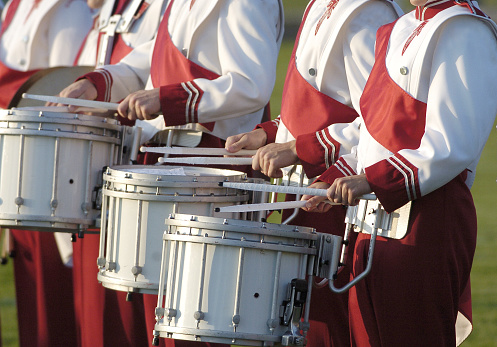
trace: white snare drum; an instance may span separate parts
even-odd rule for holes
[[[158,337],[197,341],[256,346],[268,346],[291,341],[292,345],[304,345],[305,338],[300,334],[300,330],[307,330],[308,312],[301,324],[301,313],[310,301],[310,285],[305,282],[306,275],[313,275],[314,260],[321,248],[318,241],[322,235],[310,228],[258,222],[176,214],[166,220],[167,229],[163,236],[164,241],[158,303],[156,310],[156,323],[153,342],[157,344]],[[337,236],[336,255],[337,260],[341,238]],[[333,235],[326,235],[331,243]]]
[[[104,287],[128,292],[157,293],[159,279],[162,248],[162,235],[165,229],[164,220],[172,213],[186,213],[210,216],[214,215],[232,218],[240,218],[245,217],[238,214],[213,212],[216,207],[245,203],[249,200],[249,195],[239,190],[220,187],[218,182],[227,181],[245,181],[245,174],[237,171],[195,167],[153,166],[135,166],[119,166],[108,169],[104,176],[103,202],[102,211],[108,211],[107,216],[103,213],[98,264],[99,268],[98,279]]]
[[[53,231],[77,232],[95,224],[96,216],[100,214],[100,207],[95,205],[95,189],[101,178],[102,167],[122,162],[124,137],[129,138],[133,132],[132,128],[120,126],[115,119],[78,114],[58,112],[61,108],[44,108],[35,109],[25,108],[0,111],[0,225],[4,227]]]

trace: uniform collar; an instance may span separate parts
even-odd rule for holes
[[[428,20],[434,17],[435,15],[443,10],[456,5],[456,3],[452,0],[433,0],[427,2],[424,6],[420,6],[416,7],[415,15],[417,20],[423,21]]]

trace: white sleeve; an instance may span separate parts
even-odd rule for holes
[[[281,32],[279,28],[281,22],[279,1],[271,0],[230,0],[228,6],[224,6],[220,14],[217,25],[218,52],[221,70],[219,78],[212,80],[198,79],[194,81],[204,93],[199,105],[198,114],[198,121],[202,123],[231,118],[251,113],[261,109],[267,104],[274,86],[277,57],[279,50]]]
[[[350,92],[352,107],[360,114],[360,108],[359,101],[375,60],[375,49],[376,33],[379,27],[392,22],[399,17],[391,3],[384,1],[369,1],[356,10],[357,14],[351,18],[349,24],[345,25],[347,32],[342,41],[346,83]],[[331,60],[330,63],[335,63]]]
[[[398,153],[418,168],[419,185],[421,193],[425,195],[444,185],[467,168],[475,165],[492,129],[497,111],[497,99],[494,94],[497,87],[497,42],[494,34],[484,22],[468,16],[458,16],[448,21],[434,40],[435,44],[431,49],[433,53],[431,63],[423,70],[429,80],[429,88],[427,94],[427,105],[425,133],[417,150],[402,150]]]
[[[91,11],[84,0],[70,0],[62,3],[56,8],[51,18],[45,22],[48,38],[49,52],[48,63],[50,67],[61,66],[72,66],[83,41],[91,27],[93,19]]]
[[[144,89],[147,84],[150,74],[151,59],[154,46],[156,40],[151,40],[140,45],[135,48],[118,63],[114,65],[108,65],[101,67],[109,72],[112,77],[113,82],[111,85],[110,101],[115,102],[120,101],[133,92]]]

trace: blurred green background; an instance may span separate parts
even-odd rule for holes
[[[497,131],[494,126],[492,133],[483,153],[478,167],[476,181],[472,189],[478,215],[478,243],[472,271],[473,311],[474,331],[464,343],[464,347],[497,347],[497,263],[495,256],[497,249],[497,182]],[[271,109],[274,117],[279,114],[283,84],[286,71],[294,40],[307,0],[282,0],[285,6],[286,32],[279,59],[276,85],[271,100]],[[6,266],[0,266],[0,311],[3,347],[18,347],[18,340],[17,321],[13,281],[12,260]],[[497,0],[480,2],[480,7],[493,18],[497,18]],[[398,2],[405,11],[409,11],[414,8],[407,1]]]

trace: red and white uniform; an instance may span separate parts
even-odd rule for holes
[[[167,51],[173,55],[179,52],[190,63],[184,65],[197,66],[189,71],[168,70],[161,57],[152,58],[157,52],[153,42],[140,46],[118,64],[104,67],[86,76],[92,80],[97,86],[99,100],[118,101],[135,91],[160,87],[163,117],[150,122],[137,121],[137,125],[144,127],[145,141],[152,137],[153,133],[166,127],[196,123],[204,124],[214,138],[225,139],[229,136],[253,129],[261,120],[264,109],[269,100],[275,81],[276,62],[283,33],[283,8],[280,0],[266,0],[254,2],[250,0],[207,1],[175,0],[167,2],[171,7],[167,26],[158,31],[169,35],[175,51]],[[214,76],[187,79],[201,71],[218,75]],[[159,78],[154,82],[151,76]],[[175,60],[179,57],[167,57]],[[171,77],[172,72],[178,75]]]
[[[141,295],[133,295],[133,301],[126,302],[126,293],[103,288],[97,280],[98,269],[96,265],[99,249],[99,234],[86,234],[83,239],[79,239],[73,245],[73,274],[75,307],[79,341],[79,346],[100,347],[111,345],[123,345],[148,346],[153,328],[147,329],[145,322],[146,315],[143,310],[143,301]],[[110,63],[117,63],[137,46],[154,39],[166,4],[166,0],[107,0],[104,4],[78,55],[78,64],[85,65],[97,65],[100,57],[108,53],[108,59]],[[121,20],[132,21],[128,28],[116,28],[113,42],[107,46],[101,44],[106,41],[105,34],[108,30],[108,24],[111,16],[121,15]],[[153,310],[150,314],[150,320],[154,319]]]
[[[346,125],[358,118],[359,99],[374,62],[374,48],[376,31],[381,26],[396,20],[401,13],[400,9],[393,1],[369,0],[318,0],[310,2],[304,16],[287,73],[283,94],[281,115],[277,120],[259,125],[267,132],[269,142],[286,142],[296,139],[297,153],[308,177],[317,176],[333,163],[340,154],[346,153],[351,150],[346,137],[340,141],[328,139],[330,132],[322,129],[332,124],[339,130],[348,129]],[[308,336],[308,346],[339,346],[348,345],[349,337],[347,305],[347,296],[333,294],[326,288],[313,290],[311,304],[311,326]],[[322,232],[328,232],[343,236],[345,212],[340,206],[323,215],[311,214],[301,210],[289,223],[313,227]],[[304,165],[309,162],[312,155],[313,165]],[[351,136],[355,138],[357,131],[353,131]],[[346,146],[339,146],[342,141]],[[285,212],[283,219],[289,214]]]
[[[350,291],[349,309],[352,335],[355,345],[422,345],[453,346],[462,342],[472,330],[469,278],[476,241],[476,213],[469,189],[482,150],[492,128],[497,110],[497,101],[493,95],[497,82],[497,71],[487,68],[497,61],[497,26],[477,9],[474,15],[467,4],[458,4],[452,1],[432,1],[402,17],[394,23],[381,28],[378,32],[376,47],[376,62],[361,98],[362,122],[357,150],[341,159],[319,178],[330,183],[337,177],[365,173],[371,187],[387,211],[392,211],[412,200],[412,205],[407,236],[401,240],[377,239],[371,274]],[[360,233],[356,242],[354,272],[359,273],[364,267],[369,237]]]
[[[224,147],[224,139],[231,135],[251,129],[260,122],[274,85],[276,70],[276,62],[283,33],[283,8],[280,0],[265,0],[255,2],[251,0],[207,1],[176,0],[167,2],[167,9],[155,40],[137,48],[116,65],[108,65],[85,76],[96,84],[99,100],[118,101],[135,91],[143,89],[160,88],[163,116],[153,121],[137,121],[136,125],[145,128],[143,142],[150,139],[154,133],[168,126],[177,126],[202,124],[204,132],[199,146],[210,147]],[[151,334],[155,323],[154,310],[157,300],[154,295],[143,295],[147,328],[147,333]],[[202,345],[194,342],[160,339],[160,343],[167,346],[177,346]],[[145,162],[154,163],[154,158],[144,157]]]
[[[91,25],[91,12],[84,0],[43,0],[39,1],[25,0],[10,0],[1,14],[3,23],[0,41],[0,107],[6,108],[19,87],[36,71],[50,67],[61,66],[71,66],[82,42]],[[76,337],[72,299],[72,289],[71,271],[62,264],[55,242],[53,233],[16,230],[12,231],[15,252],[14,265],[20,346],[37,346],[74,345]]]
[[[91,25],[91,12],[84,0],[10,0],[2,13],[3,24],[0,40],[0,107],[6,108],[19,86],[35,72],[41,69],[58,66],[72,66],[76,55],[83,40]]]

